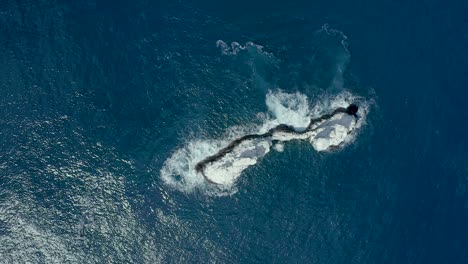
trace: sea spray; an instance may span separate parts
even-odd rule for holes
[[[235,193],[236,189],[235,183],[237,177],[229,177],[232,179],[224,181],[222,185],[217,184],[215,185],[207,181],[202,174],[197,172],[195,168],[198,163],[209,156],[213,155],[226,146],[234,139],[242,135],[247,130],[240,126],[228,129],[229,133],[219,139],[207,140],[202,140],[194,139],[187,142],[180,148],[174,151],[170,157],[166,160],[160,171],[161,178],[167,185],[184,192],[188,193],[198,190],[208,194],[222,195]],[[298,92],[294,93],[286,93],[280,90],[275,91],[269,91],[266,97],[266,104],[268,108],[268,112],[264,114],[263,122],[252,127],[255,133],[262,133],[280,124],[284,124],[292,126],[299,131],[304,129],[310,121],[310,118],[315,118],[326,113],[330,113],[337,108],[346,107],[352,102],[358,102],[360,107],[359,116],[353,130],[358,130],[364,123],[368,112],[369,104],[362,98],[355,96],[348,92],[344,92],[334,96],[321,96],[318,101],[311,109],[307,96]],[[355,132],[344,139],[343,145],[352,141],[355,137]],[[252,126],[248,126],[250,131]]]

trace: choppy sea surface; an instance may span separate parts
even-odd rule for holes
[[[408,1],[187,1],[87,1],[4,0],[0,2],[0,263],[468,263],[468,147],[467,132],[468,38],[468,4],[463,1],[427,1],[419,3]],[[319,153],[305,142],[290,142],[246,170],[234,184],[221,187],[210,184],[193,171],[194,164],[240,135],[284,123],[299,127],[311,119],[353,102],[360,104],[360,129],[340,148]]]

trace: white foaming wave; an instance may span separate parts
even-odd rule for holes
[[[280,124],[284,124],[293,126],[298,130],[304,130],[308,125],[311,118],[309,106],[309,102],[307,96],[298,92],[290,94],[279,90],[272,92],[270,90],[266,96],[266,104],[269,112],[272,116],[265,122],[259,132],[263,133]]]
[[[366,124],[367,120],[367,116],[369,112],[372,102],[367,100],[363,97],[354,95],[347,91],[346,91],[332,97],[328,100],[322,100],[319,102],[329,102],[329,109],[335,109],[341,107],[346,107],[353,103],[357,104],[359,106],[359,110],[357,114],[358,118],[354,126],[354,130],[358,131],[362,127]],[[345,145],[349,143],[355,141],[357,133],[353,133],[343,139],[343,143],[341,145]],[[316,112],[321,112],[321,108],[315,108]]]
[[[333,111],[340,107],[346,107],[355,102],[359,105],[358,121],[345,114],[338,114],[331,119],[316,124],[317,130],[300,135],[294,135],[278,132],[271,138],[283,142],[296,139],[308,139],[316,151],[328,150],[332,146],[343,146],[354,140],[356,133],[352,133],[364,125],[369,108],[369,103],[363,98],[355,96],[348,92],[343,92],[335,96],[322,96],[314,107],[310,108],[307,96],[300,93],[286,93],[278,89],[277,91],[269,91],[266,97],[266,104],[269,112],[263,115],[263,120],[261,124],[255,126],[249,125],[230,128],[224,137],[218,140],[196,140],[188,141],[183,147],[176,150],[165,162],[160,172],[160,176],[166,184],[179,190],[188,193],[198,190],[210,195],[230,195],[237,191],[235,184],[238,178],[246,168],[256,163],[270,151],[271,146],[281,152],[284,147],[282,143],[273,146],[271,139],[250,140],[242,143],[231,152],[219,160],[210,164],[205,170],[206,178],[195,170],[196,164],[208,157],[213,155],[226,146],[234,139],[250,133],[263,133],[280,124],[285,124],[293,126],[299,131],[307,127],[311,119]]]
[[[257,161],[268,153],[272,144],[271,140],[265,139],[256,139],[242,142],[240,145],[233,149],[233,151],[227,154],[220,159],[212,163],[205,168],[204,172],[206,179],[215,184],[232,186],[244,170],[257,163]]]
[[[233,186],[223,185],[222,188],[217,188],[207,183],[204,177],[200,173],[196,172],[195,167],[197,163],[210,156],[213,155],[223,147],[228,144],[228,138],[221,140],[198,140],[190,141],[183,147],[175,151],[165,162],[160,172],[162,180],[168,185],[184,192],[191,192],[197,189],[201,190],[207,193],[223,195],[231,193],[235,191]]]
[[[370,108],[373,103],[372,100],[368,100],[363,97],[354,95],[348,91],[344,91],[336,95],[322,95],[316,99],[317,103],[312,107],[311,112],[311,116],[315,118],[331,112],[335,109],[340,108],[344,108],[348,107],[352,103],[359,105],[359,110],[357,114],[358,118],[356,122],[353,126],[353,133],[348,133],[342,140],[340,146],[344,147],[348,144],[355,141],[357,133],[360,129],[362,127],[366,124],[367,120],[367,116],[369,112]],[[314,145],[315,150],[322,151],[318,150]]]

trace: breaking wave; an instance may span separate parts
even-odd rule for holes
[[[307,96],[301,93],[288,93],[278,90],[269,92],[266,96],[267,113],[263,113],[262,122],[258,124],[252,124],[229,129],[224,136],[219,139],[203,140],[194,139],[189,141],[183,146],[175,151],[165,162],[160,172],[161,179],[168,185],[184,192],[192,192],[196,190],[200,190],[208,194],[219,195],[231,194],[236,192],[236,180],[245,168],[256,163],[258,159],[270,151],[271,142],[262,139],[242,142],[243,151],[250,151],[251,159],[245,159],[246,164],[241,164],[235,168],[227,167],[231,170],[222,171],[223,175],[216,178],[218,184],[214,184],[206,179],[203,174],[196,170],[196,165],[206,158],[214,155],[227,146],[234,140],[246,135],[246,133],[262,134],[281,124],[292,126],[297,132],[306,129],[312,119],[317,118],[325,114],[330,114],[338,108],[346,108],[352,103],[357,103],[359,107],[358,118],[352,127],[353,133],[347,133],[338,146],[342,146],[354,140],[358,130],[366,121],[366,117],[369,110],[369,103],[363,98],[355,96],[348,92],[343,92],[335,96],[323,96],[311,107]],[[327,150],[329,146],[317,147],[318,141],[310,141],[317,151]],[[278,145],[273,146],[275,150],[282,151],[284,147],[281,142],[291,140],[283,138]],[[234,152],[233,156],[227,158],[227,163],[237,162]],[[218,168],[226,168],[225,163],[222,167],[218,164]],[[213,171],[215,167],[207,169]],[[236,155],[245,155],[240,152]]]

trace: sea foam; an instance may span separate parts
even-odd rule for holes
[[[259,124],[254,125],[253,133],[263,133],[280,124],[284,124],[292,126],[298,131],[304,130],[310,122],[311,118],[317,118],[324,114],[328,114],[341,107],[346,107],[352,103],[359,103],[359,118],[356,120],[350,116],[346,114],[337,114],[329,120],[325,120],[315,125],[318,129],[313,132],[308,132],[301,136],[274,134],[271,139],[257,139],[244,142],[235,148],[232,152],[208,166],[205,171],[205,176],[201,173],[196,171],[195,167],[201,161],[215,154],[235,139],[245,135],[245,130],[251,130],[252,125],[247,129],[241,127],[231,128],[225,136],[218,139],[206,140],[190,140],[176,150],[172,154],[165,162],[160,171],[161,178],[167,185],[184,192],[192,192],[198,189],[208,194],[221,195],[236,193],[236,182],[246,168],[257,163],[260,159],[268,153],[273,145],[272,140],[283,142],[296,139],[308,139],[315,150],[320,151],[328,150],[332,145],[341,147],[354,140],[356,133],[365,122],[368,111],[369,105],[363,98],[357,97],[348,92],[343,92],[335,96],[323,96],[310,108],[308,97],[300,92],[288,93],[278,90],[269,92],[266,96],[266,104],[269,112],[263,114],[263,121]],[[282,152],[283,143],[277,147],[273,147]]]

